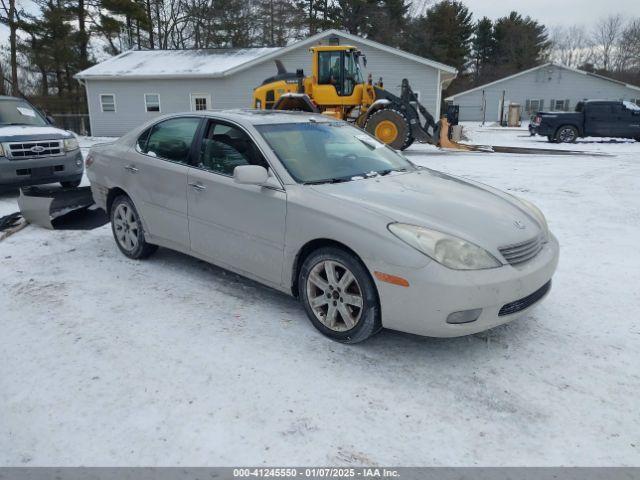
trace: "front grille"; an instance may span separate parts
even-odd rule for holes
[[[44,141],[18,142],[10,143],[8,145],[8,154],[9,158],[14,159],[34,158],[54,156],[59,156],[64,154],[63,144],[63,140],[46,140]]]
[[[549,281],[539,289],[526,297],[504,305],[499,311],[498,316],[504,316],[514,314],[527,308],[534,304],[544,297],[551,287],[551,281]]]
[[[498,249],[508,263],[512,265],[516,265],[524,263],[535,257],[543,248],[543,241],[542,236],[538,236],[527,241],[512,245],[501,247]]]

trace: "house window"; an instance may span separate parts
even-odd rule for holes
[[[191,111],[198,111],[209,110],[211,107],[211,98],[210,94],[191,94]]]
[[[527,99],[525,103],[525,110],[527,114],[534,114],[544,109],[544,100],[540,99]]]
[[[116,112],[115,95],[113,94],[100,94],[100,98],[101,110],[103,112]]]
[[[569,109],[569,101],[568,99],[562,100],[556,100],[552,99],[551,102],[551,110],[554,111],[568,111]]]
[[[160,112],[160,98],[159,94],[153,93],[144,95],[145,104],[145,108],[147,112]]]

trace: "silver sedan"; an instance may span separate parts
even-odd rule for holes
[[[560,249],[540,210],[530,203],[495,189],[418,166],[357,128],[324,116],[289,112],[249,111],[187,113],[162,117],[127,134],[115,142],[93,147],[86,162],[94,198],[109,214],[116,243],[124,255],[137,260],[148,256],[160,246],[181,251],[238,273],[299,298],[311,322],[322,333],[338,341],[354,343],[370,337],[384,327],[421,335],[448,337],[471,334],[502,324],[523,315],[549,292]]]

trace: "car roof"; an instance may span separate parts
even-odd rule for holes
[[[609,104],[610,103],[622,103],[622,101],[618,100],[608,100],[598,99],[595,99],[591,100],[586,100],[582,101],[582,103],[595,104],[601,103],[605,103]]]
[[[341,121],[334,118],[328,117],[319,113],[313,113],[294,111],[266,110],[247,109],[235,109],[231,110],[215,110],[199,112],[207,116],[231,120],[241,123],[247,123],[253,125],[296,123],[306,123],[310,122],[323,123]]]

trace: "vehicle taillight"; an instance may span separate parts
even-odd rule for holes
[[[85,167],[87,168],[91,166],[94,162],[94,159],[90,154],[86,156],[85,163]]]

